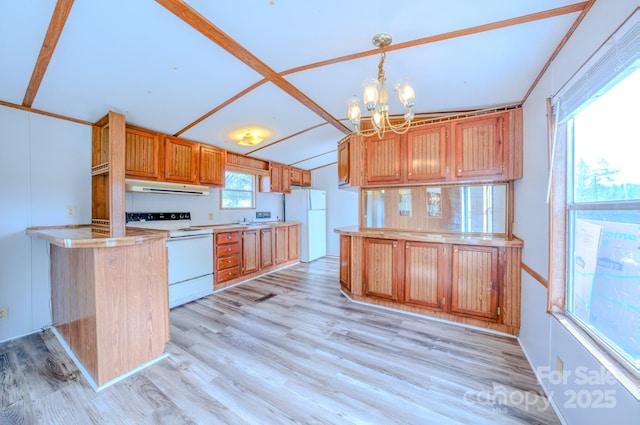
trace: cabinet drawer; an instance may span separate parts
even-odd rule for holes
[[[241,253],[240,252],[240,244],[238,243],[231,243],[233,244],[217,245],[216,248],[216,256],[219,257],[223,257]]]
[[[228,269],[234,267],[238,267],[240,263],[240,258],[239,254],[223,257],[218,258],[216,262],[216,268],[217,270],[221,270]]]
[[[229,269],[221,270],[216,272],[216,282],[220,283],[240,276],[240,267],[234,267]]]
[[[240,232],[238,231],[233,231],[231,232],[225,232],[217,233],[216,236],[216,242],[217,244],[221,244],[239,242],[240,238]]]

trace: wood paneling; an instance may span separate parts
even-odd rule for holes
[[[160,162],[163,157],[161,156],[160,136],[156,133],[134,128],[126,127],[125,157],[125,173],[127,177],[141,178],[152,180],[157,180],[160,176]]]
[[[196,183],[198,167],[199,144],[191,141],[174,137],[164,136],[165,152],[164,177],[165,181],[192,184]]]
[[[447,133],[449,129],[449,124],[436,124],[412,131],[407,134],[407,150],[406,154],[407,174],[406,180],[412,182],[435,181],[441,181],[447,179]]]
[[[400,266],[397,241],[391,240],[372,238],[366,238],[364,241],[364,292],[366,295],[379,297],[396,301],[398,300],[398,287],[399,285],[397,272]]]
[[[258,228],[253,230],[244,230],[242,234],[243,241],[242,242],[243,257],[242,268],[243,273],[252,273],[258,271],[260,267],[260,238]]]
[[[264,269],[270,267],[274,265],[274,245],[273,228],[265,228],[260,230],[260,253],[261,268]]]
[[[445,309],[447,296],[445,292],[446,284],[446,273],[448,262],[448,245],[419,242],[405,241],[404,303],[414,304],[436,309]]]
[[[498,320],[498,303],[499,293],[498,270],[498,249],[493,247],[485,247],[454,245],[452,253],[452,271],[451,296],[452,300],[451,311],[457,314],[476,316],[494,320]]]
[[[365,139],[365,168],[366,166],[365,180],[368,185],[400,183],[402,178],[401,173],[401,136],[393,134],[380,139],[376,136],[372,136]]]
[[[224,187],[225,183],[225,160],[226,153],[224,150],[201,144],[199,152],[199,167],[198,180],[200,184],[216,187]]]
[[[464,120],[454,124],[455,132],[455,177],[497,176],[503,174],[503,155],[504,139],[503,116],[499,115],[490,117]]]

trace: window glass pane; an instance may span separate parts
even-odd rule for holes
[[[640,110],[637,99],[640,92],[640,70],[623,71],[595,97],[586,101],[567,124],[567,138],[569,142],[568,170],[574,170],[569,176],[567,188],[568,240],[566,310],[573,318],[621,359],[626,360],[636,372],[640,371],[640,165],[635,151],[640,144]]]
[[[254,176],[251,174],[240,173],[232,171],[225,171],[225,187],[221,192],[221,208],[240,208],[251,209],[255,208],[254,203]]]
[[[640,93],[640,69],[637,69],[608,91],[597,98],[573,118],[574,136],[574,202],[585,202],[640,199],[640,162],[636,150],[640,150],[640,110],[638,106],[638,97]]]
[[[640,210],[602,210],[598,211],[570,211],[570,228],[572,251],[572,257],[569,265],[570,285],[567,302],[567,309],[586,326],[615,348],[630,362],[639,368],[640,362]]]

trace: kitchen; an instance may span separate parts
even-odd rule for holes
[[[2,339],[18,337],[47,326],[50,319],[48,288],[47,245],[25,238],[24,229],[30,226],[86,223],[90,216],[91,189],[86,177],[90,154],[86,141],[91,139],[90,129],[84,124],[68,122],[49,116],[30,113],[2,104],[2,139],[6,152],[14,152],[2,160],[3,182],[11,182],[7,189],[8,199],[17,199],[17,203],[3,204],[13,221],[3,223],[3,268],[2,283],[19,282],[10,293],[1,297],[9,300],[9,321],[2,322]],[[525,109],[525,170],[523,180],[516,185],[518,234],[526,243],[524,262],[540,274],[545,275],[546,240],[543,229],[547,229],[545,196],[546,188],[546,173],[537,171],[546,169],[546,152],[536,151],[534,140],[545,140],[546,120],[537,116],[544,107],[544,98],[553,90],[547,89],[548,93],[535,92]],[[555,349],[562,349],[566,368],[568,352],[582,353],[581,348],[570,348],[544,313],[537,311],[535,307],[524,304],[522,335],[523,344],[531,350],[535,365],[556,365]],[[331,229],[355,224],[358,219],[356,193],[336,189],[336,166],[332,165],[313,171],[314,188],[327,190],[327,205],[341,205],[339,211],[329,211],[327,227],[328,254],[339,255],[338,236]],[[133,211],[191,211],[193,224],[210,224],[209,213],[222,223],[244,219],[219,209],[217,192],[213,191],[209,196],[180,198],[186,204],[177,210],[169,201],[171,195],[161,200],[148,201],[127,196],[127,202],[134,201]],[[630,12],[628,3],[614,5],[615,14],[601,10],[602,4],[596,3],[580,34],[595,32],[603,41]],[[278,194],[257,194],[258,211],[272,211],[272,217],[280,214]],[[525,272],[522,285],[527,299],[540,300],[547,291]],[[593,51],[597,42],[584,40],[586,50]],[[75,206],[75,216],[66,216],[66,206]],[[628,403],[621,397],[618,405],[636,406]],[[577,353],[577,364],[587,362]],[[14,264],[19,266],[11,269],[6,264]],[[388,63],[394,62],[390,51]],[[539,200],[533,199],[531,194],[538,194]],[[618,393],[625,393],[621,386]],[[530,227],[522,223],[533,223]]]

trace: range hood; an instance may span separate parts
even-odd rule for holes
[[[174,183],[151,181],[145,180],[125,179],[125,190],[128,192],[151,193],[162,194],[187,195],[193,195],[200,196],[209,194],[209,188],[205,186]]]

